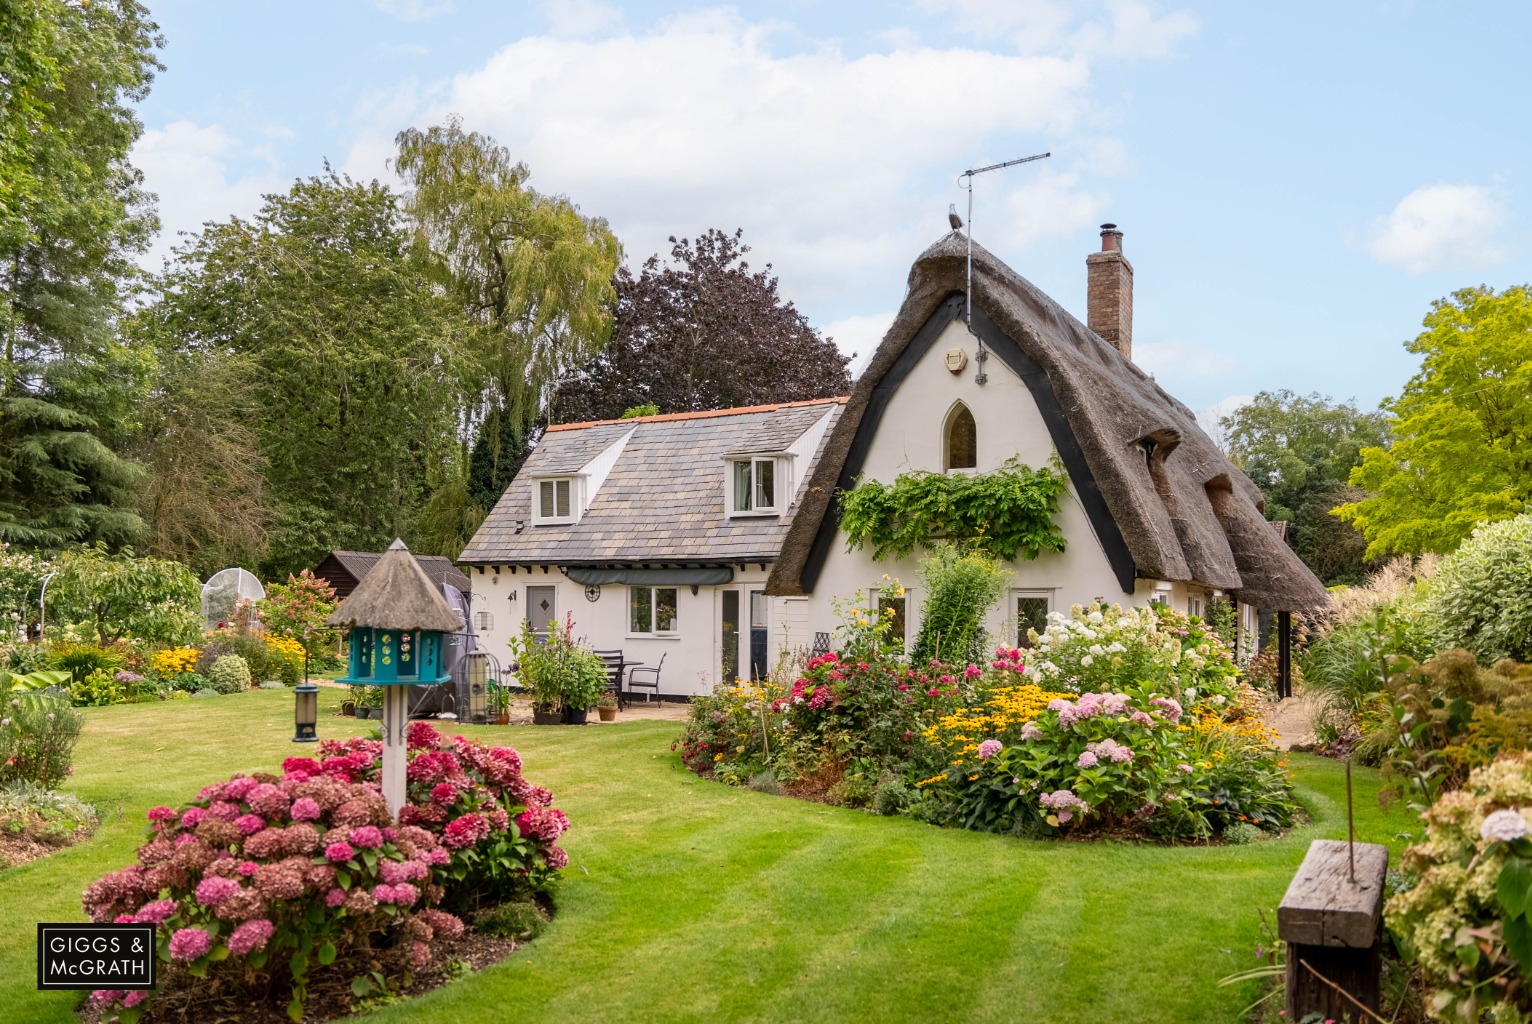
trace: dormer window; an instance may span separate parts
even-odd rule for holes
[[[774,456],[733,457],[728,461],[729,499],[728,507],[732,516],[779,515],[786,503],[788,489],[780,469],[781,460]]]
[[[534,500],[534,525],[570,524],[578,521],[579,481],[572,477],[537,479]]]

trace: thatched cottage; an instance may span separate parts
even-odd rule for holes
[[[1263,496],[1198,427],[1194,415],[1131,361],[1132,267],[1122,253],[1120,232],[1106,224],[1101,251],[1088,256],[1088,327],[980,246],[972,249],[972,310],[966,309],[967,242],[955,231],[922,253],[912,268],[904,304],[849,399],[551,426],[459,560],[476,575],[472,595],[482,643],[506,660],[506,641],[526,616],[539,626],[569,616],[593,645],[661,669],[660,691],[673,696],[706,692],[720,679],[767,672],[781,651],[822,645],[835,624],[835,598],[873,602],[885,572],[908,584],[896,617],[912,639],[920,624],[919,558],[875,562],[867,549],[848,550],[834,495],[864,478],[888,482],[907,471],[986,472],[1013,458],[1036,468],[1057,453],[1070,481],[1058,518],[1066,550],[1011,564],[1012,588],[990,626],[1021,634],[1051,611],[1096,598],[1139,604],[1157,601],[1197,614],[1218,594],[1238,602],[1242,633],[1254,630],[1254,609],[1307,610],[1324,604],[1326,591],[1262,516]]]

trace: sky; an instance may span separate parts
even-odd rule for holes
[[[1361,0],[1275,4],[1151,3],[1134,0],[788,0],[738,5],[444,0],[330,0],[233,4],[208,0],[146,0],[165,37],[162,72],[139,110],[146,130],[132,157],[158,198],[164,229],[144,264],[158,270],[182,231],[258,210],[262,196],[331,165],[357,178],[397,182],[389,166],[395,133],[460,115],[466,128],[490,134],[531,168],[530,184],[610,221],[631,266],[711,227],[743,230],[753,267],[771,263],[784,296],[861,363],[878,342],[902,299],[910,263],[946,231],[948,203],[967,204],[957,179],[964,169],[1048,150],[1050,158],[976,179],[973,237],[1083,320],[1086,255],[1099,247],[1099,223],[1117,222],[1135,272],[1134,359],[1188,406],[1214,415],[1265,389],[1314,392],[1371,407],[1401,389],[1419,362],[1405,347],[1434,301],[1466,286],[1504,287],[1532,280],[1532,256],[1520,233],[1532,200],[1532,132],[1527,132],[1523,71],[1532,29],[1532,5]]]

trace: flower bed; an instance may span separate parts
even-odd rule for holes
[[[1231,654],[1214,631],[1197,619],[1158,609],[1125,609],[1096,604],[1053,615],[1030,649],[999,647],[985,665],[908,664],[882,642],[878,618],[854,611],[841,635],[851,657],[832,653],[810,659],[795,677],[729,687],[693,704],[691,719],[674,747],[692,770],[737,785],[765,777],[788,792],[889,813],[904,811],[931,822],[987,831],[1137,834],[1180,840],[1206,840],[1236,825],[1275,832],[1291,824],[1297,813],[1285,759],[1258,718],[1260,696],[1240,679]]]
[[[432,941],[462,934],[460,913],[486,903],[543,893],[568,858],[556,842],[568,824],[547,791],[525,781],[516,751],[443,736],[419,721],[409,726],[408,801],[394,824],[378,787],[382,744],[368,739],[323,742],[317,758],[287,758],[281,775],[241,775],[206,787],[186,805],[150,809],[148,841],[138,849],[138,862],[93,882],[85,891],[83,904],[92,921],[149,921],[159,926],[162,981],[157,993],[101,991],[91,1001],[132,1024],[147,1007],[163,1001],[186,1019],[212,1019],[248,1004],[285,1004],[296,1021],[317,978],[347,980],[358,997],[412,986],[413,972],[430,962]]]

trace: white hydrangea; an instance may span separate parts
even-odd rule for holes
[[[1487,816],[1481,826],[1480,833],[1483,839],[1490,841],[1510,842],[1525,837],[1529,830],[1527,822],[1518,810],[1502,809]]]

